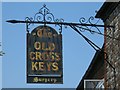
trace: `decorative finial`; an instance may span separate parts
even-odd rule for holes
[[[43,7],[46,7],[46,4],[43,4]]]

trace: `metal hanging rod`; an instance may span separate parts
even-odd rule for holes
[[[94,50],[97,50],[95,51],[100,50],[102,49],[99,47],[89,39],[80,32],[77,28],[72,25],[69,26],[74,30],[87,41],[90,46],[94,48]]]
[[[17,23],[25,23],[38,24],[53,24],[66,25],[73,25],[78,26],[76,25],[85,26],[89,26],[102,27],[109,27],[114,28],[116,26],[106,25],[108,26],[103,25],[89,24],[78,23],[74,23],[60,22],[48,22],[34,21],[28,21],[14,20],[8,20],[5,22],[14,23],[12,24]]]
[[[14,23],[12,24],[22,23],[26,24],[27,28],[26,26],[26,31],[29,32],[29,25],[32,24],[44,24],[44,25],[48,24],[59,25],[60,27],[61,32],[62,30],[62,26],[68,26],[72,28],[74,30],[87,41],[87,42],[94,50],[99,51],[97,50],[102,51],[102,49],[93,42],[91,40],[81,33],[82,32],[84,32],[84,30],[89,31],[92,35],[92,33],[96,33],[102,35],[106,37],[112,38],[117,40],[119,40],[115,38],[108,35],[103,34],[99,29],[98,27],[104,27],[105,29],[108,28],[115,28],[115,26],[109,25],[101,25],[97,24],[99,20],[95,23],[90,22],[95,19],[93,18],[95,17],[90,17],[87,21],[84,17],[80,18],[78,23],[72,23],[64,22],[64,19],[55,19],[55,17],[54,16],[46,6],[47,5],[43,5],[43,7],[39,10],[40,11],[36,13],[34,17],[26,17],[25,20],[21,21],[23,20],[8,20],[5,22]],[[116,77],[116,71],[114,66],[108,61],[108,57],[107,53],[103,51],[104,55],[105,53],[106,59],[105,57],[106,62],[110,65],[111,69],[112,67],[114,71],[114,77]],[[94,28],[98,31],[91,30],[91,28]],[[116,84],[116,81],[115,82]]]

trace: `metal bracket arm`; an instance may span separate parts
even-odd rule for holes
[[[114,26],[108,25],[107,26],[103,25],[89,24],[78,23],[74,23],[60,22],[47,22],[33,21],[27,21],[13,20],[8,20],[5,22],[14,23],[12,24],[17,23],[27,23],[40,24],[56,24],[67,25],[71,25],[78,26],[76,25],[85,26],[89,26],[102,27],[109,27],[114,28]]]

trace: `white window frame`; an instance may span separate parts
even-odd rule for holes
[[[96,87],[93,88],[100,89],[104,89],[104,79],[85,79],[84,82],[84,89],[88,87],[86,87],[86,82],[98,82],[98,84],[94,86]],[[91,88],[92,88],[92,87],[91,86]]]

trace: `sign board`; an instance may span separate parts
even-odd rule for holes
[[[27,83],[46,83],[57,84],[63,83],[63,71],[62,54],[62,34],[58,34],[56,30],[48,26],[38,26],[38,27],[34,29],[31,33],[27,33]]]

